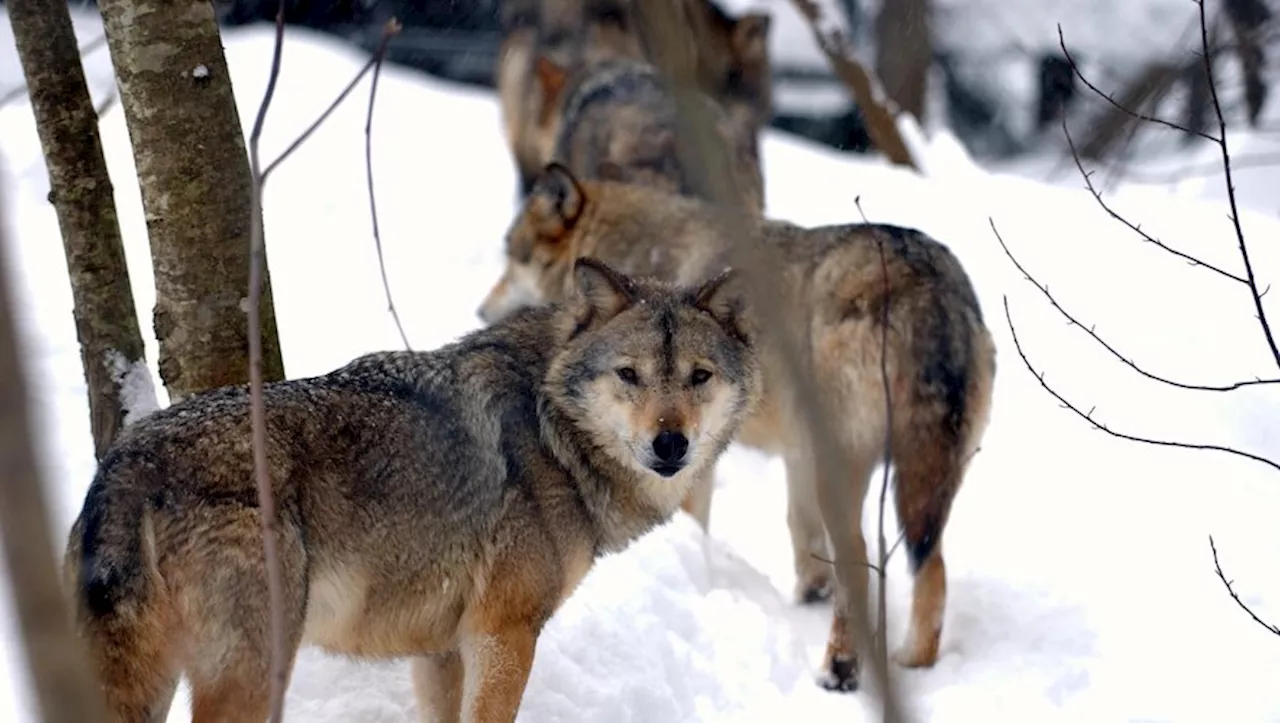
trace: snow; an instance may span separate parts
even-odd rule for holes
[[[1279,475],[1260,464],[1214,452],[1168,449],[1109,438],[1055,403],[1018,357],[1003,308],[1006,295],[1021,346],[1048,385],[1119,432],[1235,447],[1280,458],[1280,395],[1270,386],[1219,394],[1178,390],[1141,378],[1064,321],[1010,263],[991,232],[992,221],[1014,255],[1068,310],[1154,374],[1212,384],[1275,374],[1245,287],[1179,261],[1140,239],[1102,211],[1074,174],[1044,182],[1040,160],[995,171],[977,167],[952,136],[912,129],[909,138],[926,174],[921,176],[770,132],[763,141],[769,215],[808,224],[857,220],[856,198],[871,221],[914,225],[948,243],[970,271],[1000,354],[992,423],[955,505],[945,539],[950,596],[939,662],[932,669],[896,673],[914,719],[936,721],[1272,721],[1280,719],[1280,699],[1273,694],[1280,646],[1231,601],[1214,574],[1207,538],[1211,533],[1243,601],[1269,620],[1280,621]],[[781,461],[735,445],[718,467],[709,538],[684,515],[597,566],[551,622],[542,638],[519,721],[676,721],[873,720],[878,712],[866,695],[826,693],[813,683],[830,619],[830,606],[798,607],[787,599],[793,584]],[[501,237],[514,209],[516,183],[492,95],[389,67],[380,80],[373,149],[382,236],[391,291],[413,346],[432,348],[480,325],[473,312],[501,270]],[[265,190],[266,237],[286,372],[292,377],[323,373],[364,352],[402,346],[383,297],[365,198],[363,100],[351,99],[273,175]],[[95,467],[70,292],[30,107],[18,101],[0,109],[4,209],[19,317],[55,522],[65,531],[77,511]],[[414,721],[407,664],[354,662],[307,650],[298,659],[286,704],[290,721]],[[1218,179],[1167,186],[1114,183],[1107,202],[1165,243],[1239,274],[1240,262]],[[327,105],[365,59],[330,38],[289,30],[278,94],[263,134],[263,163],[275,158]],[[149,330],[154,293],[142,210],[123,115],[114,106],[100,123],[142,329]],[[1255,270],[1265,288],[1280,267],[1274,171],[1237,178]],[[272,49],[269,28],[226,30],[224,40],[245,129],[261,101]],[[7,594],[0,596],[4,655],[0,655],[0,719],[36,720]],[[900,555],[889,564],[890,645],[903,640],[911,583]],[[85,60],[95,99],[110,91],[109,55],[102,51]],[[0,45],[0,89],[21,83],[10,41]],[[1203,145],[1178,161],[1210,162],[1214,149]],[[184,687],[168,720],[188,721]],[[148,366],[155,380],[156,343],[146,333]],[[863,526],[874,541],[874,492]],[[96,34],[96,23],[81,16],[82,41]],[[1265,141],[1241,135],[1232,148]]]
[[[128,360],[121,352],[113,350],[109,354],[109,361],[113,370],[113,379],[119,386],[122,405],[125,414],[123,421],[126,426],[161,408],[156,392],[155,383],[145,359]]]

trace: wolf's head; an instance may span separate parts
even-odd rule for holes
[[[680,233],[691,228],[682,217],[696,212],[699,205],[690,199],[636,184],[580,181],[563,165],[551,162],[536,179],[529,194],[505,235],[506,268],[475,313],[489,325],[522,308],[559,301],[574,293],[573,265],[579,256],[594,256],[620,267],[617,258],[636,253],[650,254],[655,247],[704,242],[697,233]]]
[[[573,448],[602,456],[640,476],[645,498],[674,510],[697,475],[706,472],[732,439],[745,415],[759,397],[761,381],[754,335],[744,323],[733,271],[726,271],[694,288],[673,286],[643,277],[629,277],[592,258],[582,258],[574,264],[575,294],[563,306],[557,327],[562,346],[548,369],[543,395],[580,435]]]

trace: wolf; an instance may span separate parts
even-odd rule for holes
[[[575,292],[562,303],[529,309],[433,351],[372,353],[323,376],[268,384],[264,390],[271,485],[275,496],[289,661],[302,643],[358,658],[411,658],[415,690],[426,721],[512,722],[517,714],[540,630],[601,555],[616,552],[672,516],[690,488],[706,478],[760,394],[762,376],[750,325],[744,324],[730,269],[688,288],[622,274],[603,263],[584,258],[574,263]],[[268,608],[262,530],[250,450],[249,396],[246,387],[227,387],[187,399],[130,426],[103,458],[69,534],[63,571],[77,606],[77,628],[88,641],[115,721],[164,721],[180,674],[190,679],[194,722],[266,720],[268,712]]]
[[[696,196],[695,185],[677,155],[678,122],[675,100],[658,70],[646,61],[612,60],[585,67],[569,80],[555,82],[563,99],[555,102],[559,112],[547,119],[546,132],[555,139],[550,157],[565,165],[580,179],[637,183],[674,193]],[[696,92],[694,98],[714,120],[714,127],[730,151],[730,158],[745,207],[754,215],[764,214],[764,185],[756,128],[734,118],[709,96]],[[562,71],[545,69],[544,75]]]
[[[995,371],[995,347],[970,280],[957,258],[946,246],[917,230],[867,223],[806,228],[781,220],[751,219],[754,234],[781,254],[784,287],[777,290],[778,303],[789,304],[803,321],[810,370],[838,420],[837,433],[853,460],[848,483],[863,493],[890,437],[896,504],[915,580],[908,637],[895,656],[905,666],[928,667],[936,661],[946,599],[946,577],[941,542],[953,500],[988,422]],[[703,202],[640,185],[580,180],[565,166],[549,163],[506,233],[506,268],[476,313],[491,324],[521,309],[562,299],[569,288],[569,271],[579,256],[598,258],[623,271],[685,283],[727,263],[731,243],[716,230],[710,207]],[[790,382],[776,358],[765,355],[763,396],[741,427],[736,441],[784,457],[787,473],[788,511],[799,602],[817,602],[834,591],[825,531],[818,505],[811,442],[805,437]],[[824,665],[826,686],[847,691],[858,686],[855,648],[836,618]],[[694,489],[682,505],[707,527],[711,490]],[[891,415],[887,420],[881,337],[886,312],[889,326],[884,358],[890,378]],[[755,317],[749,304],[743,315]],[[859,525],[854,540],[863,541]]]
[[[550,161],[555,135],[552,129],[566,79],[599,62],[624,59],[643,60],[650,57],[639,34],[632,0],[505,0],[501,10],[504,38],[494,73],[506,139],[517,169],[522,199],[545,164]],[[697,49],[699,88],[718,102],[735,125],[757,132],[772,119],[772,70],[767,46],[771,22],[768,14],[750,12],[736,18],[726,13],[713,0],[684,0],[684,9],[702,39]]]

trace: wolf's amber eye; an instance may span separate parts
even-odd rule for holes
[[[712,375],[710,371],[703,369],[695,369],[692,373],[690,380],[691,384],[695,386],[702,385],[710,379]]]
[[[622,367],[616,370],[616,374],[620,380],[627,384],[634,385],[638,383],[638,377],[634,368],[628,367]]]

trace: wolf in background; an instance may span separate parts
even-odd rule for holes
[[[434,351],[373,353],[323,376],[268,384],[265,389],[269,473],[279,511],[279,549],[285,595],[289,665],[302,643],[361,658],[413,658],[414,685],[425,720],[512,723],[519,707],[540,630],[602,554],[614,553],[671,516],[692,487],[703,483],[761,392],[758,357],[728,271],[688,288],[628,277],[595,260],[574,263],[574,293],[562,304],[530,309]],[[194,723],[265,720],[268,714],[269,612],[261,526],[250,447],[249,394],[244,385],[203,393],[154,413],[124,431],[102,461],[69,534],[64,573],[114,721],[164,721],[181,674],[191,681]]]
[[[519,174],[521,195],[526,194],[544,165],[552,159],[564,86],[572,76],[579,76],[598,63],[611,60],[646,60],[649,56],[638,31],[632,0],[505,0],[501,12],[505,37],[494,73],[506,138]],[[726,13],[712,0],[683,0],[687,14],[700,30],[701,42],[697,48],[699,88],[719,104],[737,134],[756,134],[772,117],[772,74],[767,45],[771,20],[767,14],[748,13],[736,18]]]
[[[851,454],[850,484],[866,492],[870,476],[882,459],[887,432],[891,432],[895,503],[914,577],[912,610],[906,642],[895,656],[903,666],[928,667],[936,661],[946,599],[946,578],[941,541],[953,500],[987,424],[995,371],[995,346],[970,281],[958,259],[946,246],[918,231],[876,223],[806,228],[778,220],[752,220],[760,240],[782,252],[784,287],[777,290],[778,302],[793,305],[807,324],[803,340],[815,376],[839,421],[837,433]],[[478,310],[479,317],[493,323],[522,308],[561,299],[571,288],[569,271],[579,256],[596,257],[628,273],[649,275],[684,284],[726,264],[730,241],[720,236],[707,204],[640,185],[579,180],[566,167],[551,163],[538,180],[506,235],[507,267]],[[761,402],[744,423],[736,440],[784,457],[787,472],[788,512],[799,601],[817,601],[831,594],[832,581],[826,533],[818,505],[812,452],[785,373],[776,359],[764,355],[765,386]],[[854,646],[836,619],[827,652],[825,686],[848,690],[857,686],[858,668]],[[881,367],[882,332],[886,303],[890,322],[885,360],[891,381],[892,430],[888,425]],[[707,526],[711,488],[695,488],[683,507]],[[859,518],[853,536],[866,554]]]

